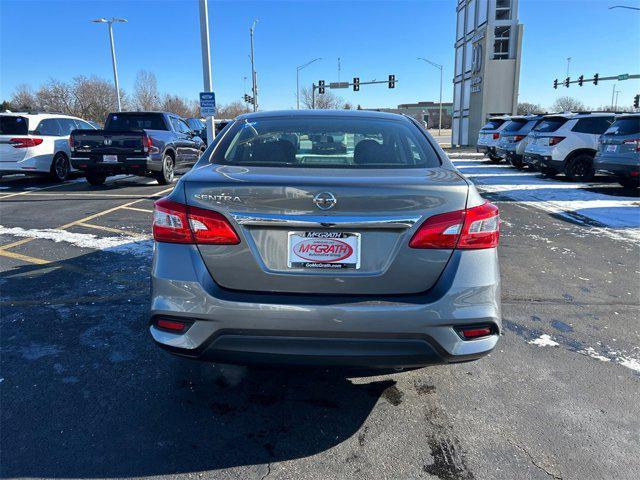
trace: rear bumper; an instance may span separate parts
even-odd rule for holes
[[[141,157],[134,157],[118,156],[118,163],[106,163],[93,157],[82,157],[79,155],[71,158],[71,162],[73,167],[81,171],[89,171],[107,174],[107,175],[126,174],[144,174],[151,171],[161,171],[162,167],[160,159],[155,159],[149,156]]]
[[[498,333],[475,340],[462,340],[453,326],[482,324],[492,326],[497,333],[501,329],[499,269],[496,250],[456,251],[436,285],[424,294],[401,296],[345,296],[270,294],[231,291],[217,286],[206,269],[196,248],[192,246],[158,243],[154,254],[149,330],[155,342],[172,353],[190,358],[216,361],[221,363],[323,365],[375,367],[411,367],[473,360],[491,352],[498,340]],[[167,317],[194,322],[185,333],[177,334],[154,327],[153,322],[156,317]]]
[[[636,164],[626,163],[622,164],[615,161],[616,159],[610,159],[597,157],[594,161],[594,167],[597,173],[601,173],[611,175],[618,177],[636,177],[640,176],[640,159]]]
[[[547,155],[543,155],[535,153],[526,152],[523,157],[524,163],[538,169],[543,168],[552,168],[561,172],[563,168],[563,161],[554,160],[551,156]]]

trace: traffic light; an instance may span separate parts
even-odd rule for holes
[[[569,88],[570,81],[570,77],[566,77],[565,81],[564,82],[564,86],[568,88]]]
[[[354,77],[353,80],[353,91],[359,91],[360,87],[360,80],[358,77]]]
[[[325,92],[325,82],[324,80],[320,80],[318,83],[318,90],[319,94],[324,94]]]
[[[391,90],[391,88],[395,88],[395,75],[389,75],[388,80],[388,86]]]
[[[253,97],[247,94],[244,94],[244,100],[246,103],[253,104]]]
[[[595,73],[593,79],[593,83],[594,85],[598,85],[599,78],[599,74],[597,73]]]
[[[556,78],[554,81],[553,88],[556,89],[558,88],[558,81]]]
[[[584,79],[584,75],[580,75],[579,79],[578,80],[578,84],[580,87],[583,86]]]
[[[635,94],[634,101],[634,108],[640,108],[640,94],[636,95]]]

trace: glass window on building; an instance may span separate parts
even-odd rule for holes
[[[476,0],[471,0],[467,5],[466,28],[466,32],[467,34],[471,32],[475,29],[475,16],[476,4]]]
[[[459,112],[461,109],[461,88],[462,82],[458,82],[454,84],[454,97],[455,101],[454,106],[454,111]]]
[[[463,73],[463,47],[461,46],[456,48],[455,53],[455,76],[462,75]]]
[[[457,13],[457,34],[456,39],[459,39],[463,38],[464,34],[464,16],[465,12],[464,5]]]
[[[511,27],[507,26],[502,27],[496,27],[494,30],[494,53],[493,58],[497,60],[502,59],[509,59],[509,53],[510,35]]]
[[[464,62],[465,68],[465,72],[470,72],[472,67],[473,55],[473,47],[471,41],[470,41],[465,44],[465,58]]]
[[[463,91],[463,110],[468,110],[470,105],[470,100],[471,82],[468,80],[464,82]]]
[[[486,23],[488,15],[487,16],[488,8],[488,0],[477,0],[477,4],[476,8],[477,12],[477,26],[481,26],[482,24]]]
[[[507,20],[511,19],[511,0],[496,0],[496,13],[495,20]]]
[[[461,121],[460,143],[462,145],[468,145],[469,143],[469,117],[463,117]]]

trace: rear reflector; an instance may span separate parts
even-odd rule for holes
[[[158,318],[154,323],[156,327],[165,330],[170,331],[174,333],[181,333],[186,331],[191,326],[191,322],[185,322],[177,320]]]
[[[42,144],[43,139],[39,138],[13,138],[8,141],[15,148],[27,148],[36,146]]]
[[[154,206],[153,235],[155,241],[171,243],[232,245],[239,244],[240,240],[232,226],[224,216],[217,212],[196,207],[187,206],[183,204],[166,199],[161,199],[156,202]]]
[[[487,202],[479,206],[468,209],[445,213],[430,217],[421,225],[412,238],[409,244],[410,248],[433,249],[480,249],[493,248],[498,246],[500,221],[498,208],[492,204]]]
[[[486,325],[481,326],[476,326],[456,327],[456,330],[464,339],[469,340],[489,336],[493,334],[493,327]]]

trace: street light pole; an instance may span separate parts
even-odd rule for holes
[[[319,57],[312,60],[302,65],[296,67],[296,99],[297,109],[300,109],[299,90],[299,72],[303,69],[315,62],[323,59]]]
[[[118,76],[117,69],[117,65],[114,42],[113,31],[113,23],[125,23],[128,21],[123,18],[114,18],[108,19],[102,18],[92,20],[93,23],[107,23],[110,42],[110,45],[114,78],[118,111],[122,111]]]
[[[201,35],[201,45],[203,76],[203,90],[206,92],[213,92],[211,73],[210,48],[209,23],[208,20],[208,0],[199,0],[200,31]],[[207,145],[211,145],[215,137],[215,120],[213,116],[207,116],[205,120],[206,124],[207,140]]]
[[[255,69],[254,56],[254,32],[255,26],[258,21],[256,18],[250,28],[250,55],[251,59],[252,79],[253,105],[253,112],[257,111],[258,107],[258,99],[257,78]]]
[[[439,122],[438,135],[441,135],[442,123],[442,99],[443,77],[443,66],[421,57],[418,57],[419,60],[422,60],[431,65],[439,69],[440,71],[440,85],[439,108]]]

